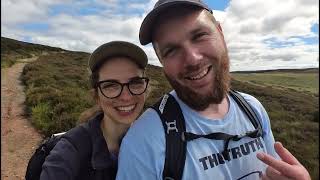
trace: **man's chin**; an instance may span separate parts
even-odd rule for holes
[[[204,87],[200,88],[196,88],[188,86],[185,86],[181,84],[172,78],[167,77],[168,81],[176,92],[179,98],[192,109],[199,111],[205,110],[210,104],[220,104],[224,96],[224,91],[223,87],[218,86],[218,89],[217,87],[213,87],[213,84],[208,84]],[[217,83],[213,83],[219,85],[222,83]]]
[[[203,94],[189,90],[189,92],[188,93],[184,92],[177,92],[178,97],[186,104],[193,109],[199,111],[201,111],[205,109],[209,106],[210,102],[206,101],[208,100],[208,95],[204,94]],[[210,95],[209,98],[210,100]]]

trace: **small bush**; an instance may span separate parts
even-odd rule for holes
[[[53,125],[52,116],[53,114],[51,110],[52,110],[52,107],[47,103],[39,103],[33,107],[32,108],[31,113],[32,111],[32,122],[35,126],[36,127],[44,132],[49,132],[52,128],[53,130]]]

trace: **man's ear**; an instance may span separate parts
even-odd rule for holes
[[[157,56],[159,60],[159,61],[163,67],[163,61],[158,57],[160,56]]]
[[[221,25],[219,21],[216,21],[215,23],[218,30],[223,34],[223,31]]]
[[[159,55],[160,51],[159,53],[157,46],[153,41],[152,44],[152,45],[155,53],[160,63],[163,65],[163,61],[161,59]]]
[[[215,24],[218,30],[219,31],[223,38],[224,40],[224,36],[223,31],[221,25],[219,21],[216,21]]]

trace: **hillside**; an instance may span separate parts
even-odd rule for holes
[[[29,58],[35,55],[41,54],[42,53],[55,52],[64,51],[63,49],[59,48],[53,47],[37,44],[30,43],[19,41],[12,39],[4,37],[1,37],[1,67],[7,67],[13,65],[17,59],[22,58]]]
[[[317,93],[290,87],[293,84],[300,87],[304,87],[306,82],[310,82],[310,79],[300,80],[301,77],[306,78],[318,77],[318,70],[313,71],[301,72],[301,76],[292,76],[292,69],[290,72],[278,70],[276,72],[244,73],[232,73],[232,88],[255,96],[265,107],[270,117],[272,129],[276,140],[280,141],[298,158],[301,163],[305,165],[314,179],[319,179],[319,118],[318,85],[312,80],[309,87],[316,87]],[[88,53],[74,52],[66,52],[64,53],[56,53],[41,55],[38,61],[29,64],[24,68],[22,78],[25,86],[27,110],[33,124],[46,135],[67,130],[76,125],[80,113],[93,105],[91,98],[88,92],[89,88],[88,83],[87,62],[89,55]],[[147,101],[146,106],[150,105],[156,101],[164,92],[168,92],[171,88],[164,76],[160,67],[148,65],[147,70],[147,74],[151,79],[151,92]],[[282,82],[293,81],[289,86]],[[281,77],[288,77],[292,77],[281,81]],[[272,78],[265,84],[266,77]],[[272,81],[273,75],[277,77]],[[248,79],[253,77],[254,80]]]
[[[287,73],[319,73],[319,68],[306,68],[302,69],[280,69],[266,70],[250,71],[234,71],[231,73],[239,73],[243,74],[254,73],[275,73],[277,72],[282,73],[286,72]]]
[[[292,89],[298,91],[302,93],[310,93],[317,97],[318,97],[319,93],[319,69],[311,68],[313,69],[301,69],[279,70],[262,71],[252,72],[233,72],[232,74],[234,78],[240,81],[245,82],[264,87],[268,87],[272,86],[272,88],[281,89]]]

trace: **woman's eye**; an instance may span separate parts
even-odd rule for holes
[[[112,83],[108,83],[106,84],[102,84],[102,86],[100,86],[104,89],[115,88],[119,85]]]
[[[131,84],[143,84],[144,82],[145,81],[138,79],[140,80],[134,80],[129,83]]]

